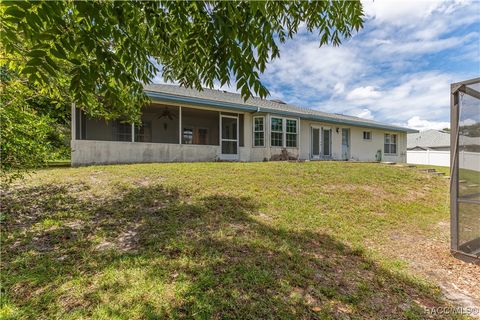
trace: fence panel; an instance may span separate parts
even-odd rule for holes
[[[415,151],[407,150],[407,163],[416,164],[430,165],[437,166],[450,166],[450,151],[435,151],[429,150],[419,151]]]

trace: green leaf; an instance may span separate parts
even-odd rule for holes
[[[5,15],[9,15],[17,18],[21,18],[25,17],[26,13],[26,12],[22,10],[18,7],[14,5],[10,4],[10,8],[9,6],[5,11]]]
[[[36,49],[38,50],[33,50],[27,53],[27,56],[34,57],[42,57],[46,56],[46,52],[43,50],[42,50]]]

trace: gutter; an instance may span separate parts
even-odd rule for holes
[[[187,103],[200,106],[214,106],[238,111],[259,112],[264,112],[287,116],[297,117],[301,119],[319,121],[334,124],[346,124],[354,126],[386,130],[409,133],[417,133],[420,131],[412,129],[397,127],[387,125],[367,123],[366,122],[350,120],[340,120],[323,116],[310,114],[304,114],[297,112],[293,112],[281,110],[248,105],[235,103],[212,100],[193,97],[181,96],[170,94],[151,91],[145,91],[146,95],[150,97],[153,101],[168,102]]]

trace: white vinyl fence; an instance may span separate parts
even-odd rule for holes
[[[425,150],[419,151],[407,150],[407,163],[415,164],[419,164],[439,166],[450,166],[450,151],[437,151]]]
[[[437,166],[450,166],[450,151],[434,151],[430,150],[420,151],[415,151],[407,150],[407,163],[416,164],[421,164]],[[461,168],[477,171],[480,171],[480,153],[476,152],[462,152],[462,150],[459,154],[459,164]]]

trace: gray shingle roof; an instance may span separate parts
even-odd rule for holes
[[[223,103],[240,108],[255,110],[259,110],[262,112],[273,112],[295,116],[306,119],[336,123],[342,123],[360,126],[407,132],[418,132],[418,131],[410,129],[352,116],[324,112],[308,108],[304,108],[289,104],[255,97],[244,101],[240,94],[226,92],[221,90],[205,89],[200,91],[175,85],[159,84],[153,84],[149,85],[145,85],[144,89],[147,94],[154,98],[166,98],[167,96],[180,98],[182,97],[196,100],[197,101]]]
[[[442,131],[432,129],[417,133],[412,133],[407,135],[407,149],[418,147],[425,148],[446,147],[450,147],[450,134]]]

